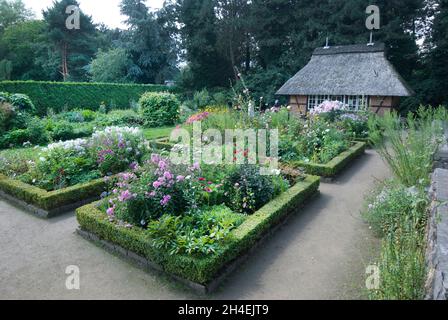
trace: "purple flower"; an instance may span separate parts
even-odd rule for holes
[[[114,216],[115,210],[115,209],[116,208],[112,207],[108,209],[107,210],[107,215],[110,216]]]
[[[166,162],[167,161],[161,160],[160,160],[158,164],[159,169],[163,170],[167,169],[168,165]]]
[[[167,196],[164,196],[162,200],[161,199],[160,203],[162,206],[166,206],[169,202],[171,200],[171,196],[169,195],[165,195]]]
[[[139,166],[137,162],[134,162],[130,164],[130,168],[132,171],[136,171],[139,167]]]
[[[153,183],[153,187],[156,189],[157,189],[161,187],[163,183],[160,181],[156,181]]]
[[[197,162],[196,161],[193,165],[192,169],[193,171],[197,171],[200,170],[200,164]]]
[[[152,154],[151,157],[151,162],[154,164],[158,164],[161,160],[161,159],[160,155],[154,154]]]
[[[172,180],[173,179],[173,175],[169,172],[165,172],[163,176],[164,176],[164,178],[168,180]]]
[[[126,190],[122,192],[118,198],[120,202],[124,202],[132,199],[133,197],[134,199],[134,195],[128,190]]]
[[[120,149],[124,149],[126,147],[126,143],[122,140],[120,140],[118,144],[118,146]]]
[[[181,182],[185,180],[185,177],[181,175],[179,175],[180,176],[177,176],[176,180],[178,181],[176,182]]]

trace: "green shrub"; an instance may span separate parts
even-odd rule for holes
[[[29,139],[28,141],[32,144],[37,145],[45,145],[50,141],[50,137],[48,133],[44,127],[41,120],[38,118],[34,117],[28,122],[28,126],[26,130],[28,131]]]
[[[244,165],[242,166],[238,166],[229,174],[224,183],[224,188],[226,195],[226,205],[236,212],[247,213],[252,214],[273,198],[275,194],[275,190],[270,178],[267,176],[262,176],[260,173],[260,169],[256,166]]]
[[[14,106],[18,108],[20,112],[26,112],[30,114],[34,114],[36,111],[34,104],[28,96],[24,94],[11,94],[9,97],[9,102]]]
[[[107,123],[107,126],[141,126],[145,123],[141,116],[133,110],[115,110],[108,113],[107,116],[102,119],[104,120],[97,121],[96,124],[102,124]]]
[[[89,109],[85,110],[81,110],[80,112],[85,122],[90,122],[96,119],[97,115],[97,113],[91,110],[87,110]]]
[[[206,88],[201,91],[198,91],[194,93],[192,103],[193,107],[194,105],[194,110],[201,110],[211,104],[212,100],[212,98]]]
[[[187,254],[190,256],[197,256],[215,254],[222,251],[225,242],[229,240],[229,233],[243,223],[245,219],[244,215],[234,213],[228,208],[222,205],[205,209],[203,212],[190,216],[177,217],[172,215],[164,215],[158,220],[153,221],[149,224],[147,232],[149,236],[151,244],[158,250],[164,250],[168,252],[172,255]]]
[[[75,132],[75,127],[70,122],[64,121],[59,121],[55,123],[54,123],[52,127],[51,128],[51,136],[54,141],[64,141],[73,139],[77,138]]]
[[[180,104],[176,97],[172,94],[167,92],[162,93],[148,92],[143,94],[139,101],[140,107],[140,113],[144,120],[147,127],[155,127],[173,125],[178,121],[179,117],[179,112]]]
[[[46,115],[49,108],[53,109],[57,114],[65,110],[71,110],[79,108],[84,109],[97,109],[103,102],[108,105],[121,109],[129,108],[131,100],[135,100],[145,92],[154,91],[154,92],[176,90],[165,86],[157,85],[123,84],[93,83],[46,82],[34,81],[2,81],[0,84],[0,91],[20,93],[28,95],[34,103],[36,110],[39,115]]]
[[[16,146],[19,146],[28,141],[29,141],[29,134],[28,130],[24,129],[19,129],[17,130],[9,131],[9,132],[3,135],[0,139],[0,147],[3,148],[8,148]]]
[[[9,93],[5,92],[0,92],[0,103],[5,102],[9,102]]]

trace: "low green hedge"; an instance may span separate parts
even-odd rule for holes
[[[142,94],[146,92],[150,92],[169,91],[174,92],[176,88],[159,85],[125,84],[95,83],[48,82],[36,81],[0,81],[0,92],[20,93],[28,95],[33,102],[39,115],[46,115],[48,108],[53,109],[56,113],[77,108],[97,110],[102,103],[121,109],[129,108],[132,101],[137,102]]]
[[[165,272],[200,284],[206,285],[219,275],[224,267],[253,247],[262,236],[290,213],[298,208],[309,198],[318,192],[320,181],[319,177],[307,176],[305,180],[298,183],[259,210],[254,214],[248,217],[242,225],[232,231],[231,239],[221,253],[209,257],[199,258],[183,255],[172,255],[155,249],[151,246],[144,230],[137,228],[129,229],[117,226],[109,222],[106,214],[98,209],[99,202],[77,209],[76,213],[81,229],[93,233],[101,239],[111,242],[142,256],[162,267]]]
[[[170,150],[173,148],[174,144],[170,142],[169,138],[162,138],[158,139],[150,141],[150,146],[157,150]]]
[[[301,161],[292,162],[291,164],[304,169],[306,173],[313,175],[330,178],[334,177],[338,174],[354,159],[365,152],[367,144],[364,142],[356,142],[353,146],[346,151],[342,153],[326,164],[309,163]]]
[[[91,198],[99,197],[105,190],[107,186],[107,183],[104,178],[99,179],[86,183],[77,185],[59,190],[49,192],[34,186],[24,183],[20,181],[11,179],[5,176],[0,174],[0,190],[7,194],[43,210],[49,211],[68,205]]]

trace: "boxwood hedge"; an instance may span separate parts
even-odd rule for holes
[[[159,85],[127,84],[93,83],[48,82],[36,81],[0,81],[0,91],[25,94],[29,96],[35,105],[39,115],[43,115],[47,113],[47,109],[50,108],[56,112],[60,112],[64,109],[69,110],[77,108],[96,110],[103,103],[119,109],[129,108],[132,101],[137,102],[142,94],[147,92],[171,91],[175,92],[176,88]]]
[[[77,185],[59,190],[49,192],[39,188],[22,182],[18,180],[11,179],[5,176],[0,174],[0,191],[16,199],[24,202],[37,208],[47,212],[47,217],[51,217],[55,212],[60,213],[57,209],[91,199],[99,199],[101,193],[105,191],[107,186],[107,181],[103,178],[86,183]]]
[[[346,151],[342,153],[326,164],[320,164],[308,162],[297,161],[290,163],[294,166],[299,167],[304,169],[306,173],[323,177],[330,178],[334,177],[338,174],[354,159],[365,152],[367,143],[363,142],[356,142],[353,146]]]
[[[311,197],[319,191],[320,177],[307,176],[305,180],[298,183],[275,199],[270,202],[254,214],[248,217],[242,225],[232,231],[231,239],[219,254],[201,258],[185,255],[171,255],[166,252],[158,250],[152,247],[144,230],[137,228],[130,229],[117,226],[109,222],[107,215],[98,208],[100,203],[93,203],[76,210],[76,214],[81,230],[92,233],[102,240],[110,242],[134,253],[146,258],[169,274],[202,285],[207,285],[219,276],[226,266],[252,248],[266,232],[270,231],[284,218],[306,202]]]

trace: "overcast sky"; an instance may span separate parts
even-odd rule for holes
[[[125,19],[120,14],[119,6],[120,0],[78,0],[81,10],[85,13],[92,16],[94,23],[104,23],[112,28],[118,27],[125,28],[125,25],[121,22]],[[37,18],[41,18],[42,16],[41,12],[52,5],[53,0],[23,0],[27,7],[32,9],[35,13]],[[162,7],[164,0],[146,0],[146,5],[154,9]]]

